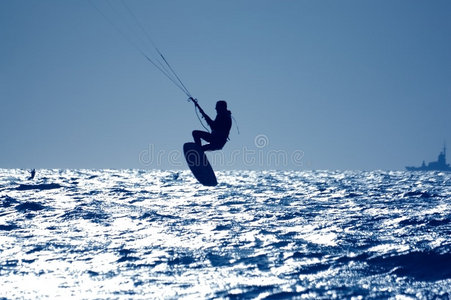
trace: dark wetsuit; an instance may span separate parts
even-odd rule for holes
[[[212,130],[211,134],[210,132],[196,130],[192,132],[195,143],[201,146],[204,151],[208,151],[219,150],[223,148],[227,141],[232,124],[231,113],[229,110],[222,111],[217,114],[215,120],[213,120],[201,110],[203,116]],[[202,146],[201,139],[202,139],[210,143]]]

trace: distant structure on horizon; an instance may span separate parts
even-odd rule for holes
[[[438,159],[438,160],[433,162],[429,162],[426,166],[424,159],[422,165],[419,167],[411,167],[407,166],[406,169],[409,171],[451,171],[451,169],[450,165],[446,163],[446,146],[444,146],[443,151],[439,154]]]

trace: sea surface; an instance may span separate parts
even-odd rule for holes
[[[219,186],[203,188],[188,171],[121,170],[37,170],[35,179],[28,179],[29,171],[17,169],[0,169],[0,299],[38,299],[43,298],[86,299],[209,299],[213,298],[236,299],[449,299],[451,295],[451,174],[438,172],[334,171],[217,171]]]

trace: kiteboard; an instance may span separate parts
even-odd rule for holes
[[[217,186],[217,180],[214,172],[204,152],[198,144],[192,142],[188,142],[183,145],[183,149],[185,158],[190,169],[193,174],[198,181],[205,186]]]

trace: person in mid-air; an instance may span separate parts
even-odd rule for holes
[[[205,131],[195,130],[192,133],[195,143],[201,147],[203,151],[208,151],[221,150],[227,142],[229,134],[232,124],[231,112],[227,108],[227,103],[223,100],[217,101],[216,106],[217,116],[213,121],[203,110],[199,105],[195,99],[191,99],[199,110],[205,120],[210,127],[212,131],[211,133]],[[202,145],[201,139],[205,140],[209,144]]]

